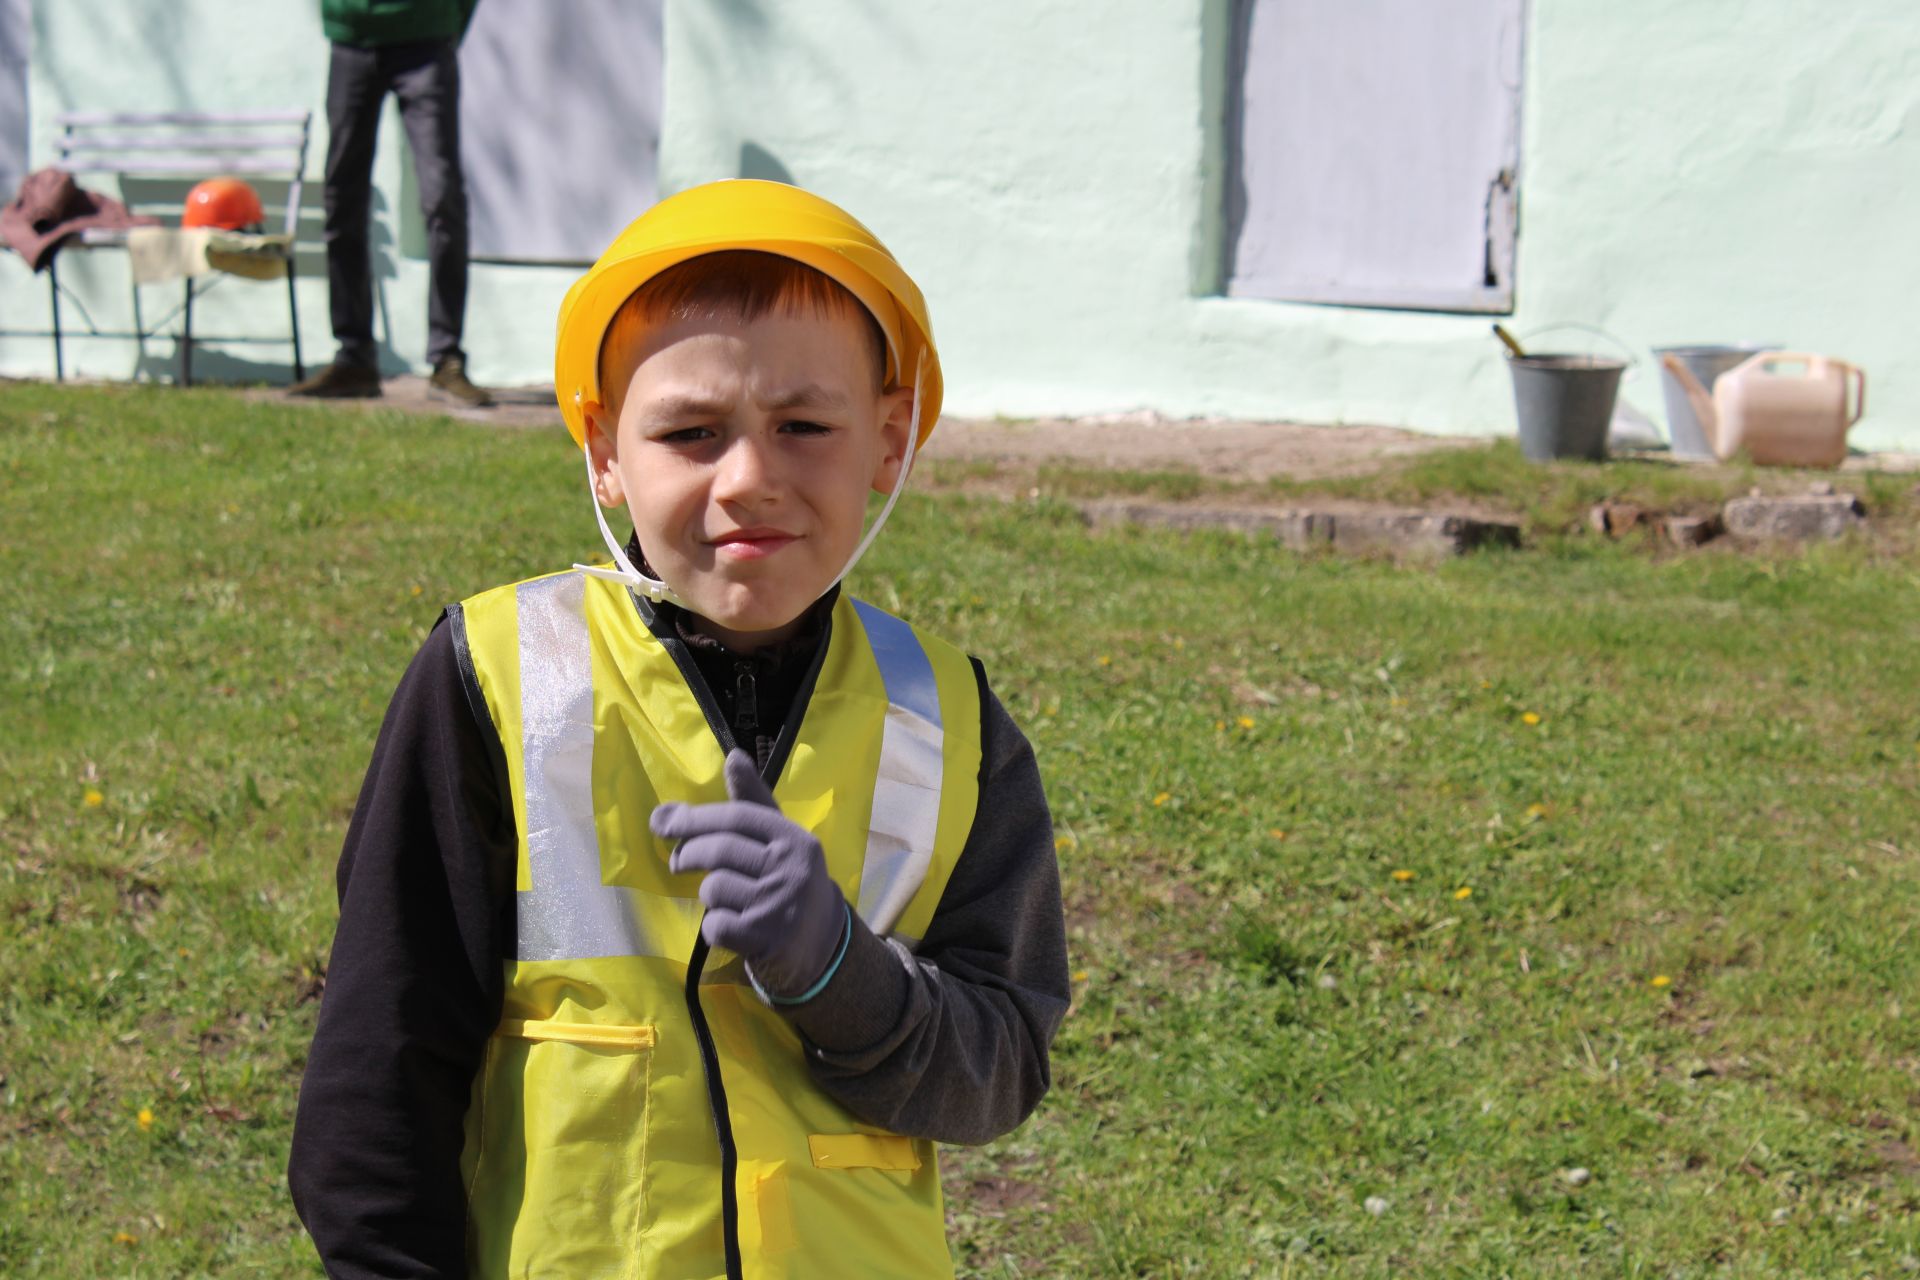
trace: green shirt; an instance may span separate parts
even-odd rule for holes
[[[408,42],[461,38],[470,19],[476,0],[321,0],[321,16],[324,33],[331,42],[362,47]]]

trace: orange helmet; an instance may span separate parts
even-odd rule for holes
[[[237,230],[258,225],[264,221],[264,210],[258,194],[250,184],[236,177],[224,176],[204,180],[191,189],[186,198],[182,215],[182,227],[212,227]]]

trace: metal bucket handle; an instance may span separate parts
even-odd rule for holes
[[[1600,327],[1579,322],[1559,322],[1542,326],[1528,332],[1521,341],[1530,348],[1532,340],[1543,334],[1566,330],[1578,331],[1601,338],[1619,350],[1622,355],[1627,369],[1631,370],[1639,366],[1640,360],[1633,348],[1610,332]]]

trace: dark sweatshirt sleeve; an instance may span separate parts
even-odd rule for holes
[[[294,1204],[335,1280],[465,1276],[465,1199],[459,1165],[471,1084],[499,1015],[506,933],[511,927],[514,833],[498,772],[498,738],[469,700],[454,639],[460,620],[455,610],[429,636],[399,685],[383,723],[337,868],[340,913],[317,1027],[300,1092],[288,1174]]]
[[[1030,1114],[1050,1085],[1049,1046],[1071,1000],[1062,908],[1050,817],[1032,748],[987,685],[976,662],[983,711],[980,801],[969,837],[917,952],[878,937],[855,916],[846,955],[831,981],[814,1000],[782,1009],[806,1040],[810,1073],[818,1085],[861,1119],[900,1134],[959,1144],[983,1143],[1013,1130]]]

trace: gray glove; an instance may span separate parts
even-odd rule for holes
[[[729,754],[723,768],[731,801],[697,805],[667,803],[657,806],[650,817],[651,830],[660,838],[681,841],[668,864],[674,873],[705,872],[698,894],[706,908],[701,930],[709,945],[730,949],[746,959],[753,981],[775,1003],[796,1003],[814,996],[843,956],[851,927],[850,910],[840,889],[830,878],[821,846],[811,833],[784,816],[750,757],[738,748]]]

